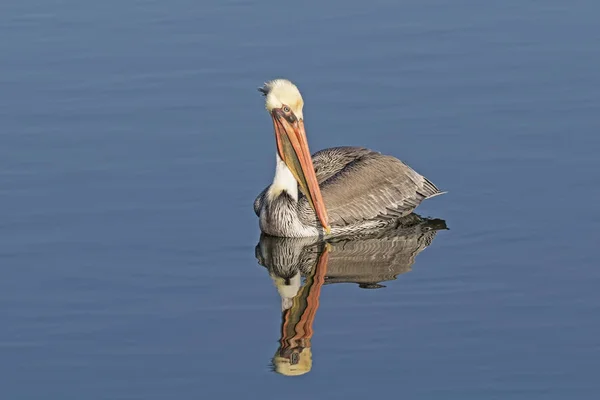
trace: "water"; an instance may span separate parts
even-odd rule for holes
[[[499,2],[424,0],[358,2],[144,1],[6,0],[0,6],[0,270],[0,395],[7,399],[72,399],[313,398],[542,399],[591,399],[600,395],[600,302],[597,257],[600,187],[600,97],[599,6],[596,1],[510,0]],[[382,241],[361,253],[330,249],[289,247],[308,257],[306,286],[281,297],[281,278],[260,264],[260,235],[251,202],[272,178],[274,163],[273,129],[256,88],[266,80],[281,76],[295,80],[304,94],[306,123],[311,150],[340,145],[366,146],[403,159],[449,193],[421,204],[419,214],[444,219],[447,225],[407,268],[384,267],[380,275],[368,276],[376,262],[359,267],[361,257],[379,261],[389,247]],[[295,341],[311,348],[310,372],[290,379],[277,372],[275,356],[291,325],[303,332]],[[305,316],[300,326],[281,323]],[[285,249],[290,243],[275,243],[269,249]],[[319,260],[330,262],[328,275]],[[296,303],[287,314],[281,309]]]

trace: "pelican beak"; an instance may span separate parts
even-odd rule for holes
[[[291,112],[286,114],[281,108],[274,108],[271,113],[274,125],[278,154],[290,170],[299,184],[301,190],[308,200],[315,213],[326,233],[330,234],[330,228],[328,222],[328,217],[316,176],[309,148],[307,142],[306,134],[303,121],[297,119],[295,115]]]

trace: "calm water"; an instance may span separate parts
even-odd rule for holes
[[[0,6],[0,398],[7,399],[158,399],[238,398],[333,399],[395,398],[452,399],[592,399],[600,394],[600,271],[598,265],[600,178],[600,41],[597,0],[560,1],[392,0],[318,2],[150,0],[146,1],[4,0]],[[362,145],[402,158],[449,193],[421,204],[419,214],[444,219],[449,229],[362,244],[340,243],[327,247],[284,241],[262,241],[251,203],[273,176],[274,150],[272,126],[256,87],[279,75],[293,79],[304,93],[306,125],[312,150],[338,145]],[[286,357],[310,372],[297,377],[283,377],[277,363]]]

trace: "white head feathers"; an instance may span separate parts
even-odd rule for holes
[[[299,90],[291,81],[284,79],[275,79],[264,84],[264,86],[258,89],[266,97],[265,101],[266,109],[270,112],[275,108],[279,108],[285,105],[289,106],[298,119],[303,119],[303,100]]]

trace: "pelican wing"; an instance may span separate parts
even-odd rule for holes
[[[337,147],[319,151],[313,155],[313,163],[329,217],[329,221],[332,226],[343,226],[383,217],[397,218],[409,214],[425,199],[442,193],[437,187],[424,177],[396,158],[378,153],[368,149],[355,147]],[[307,224],[315,224],[315,215],[306,198],[302,196],[298,201],[298,216]]]

